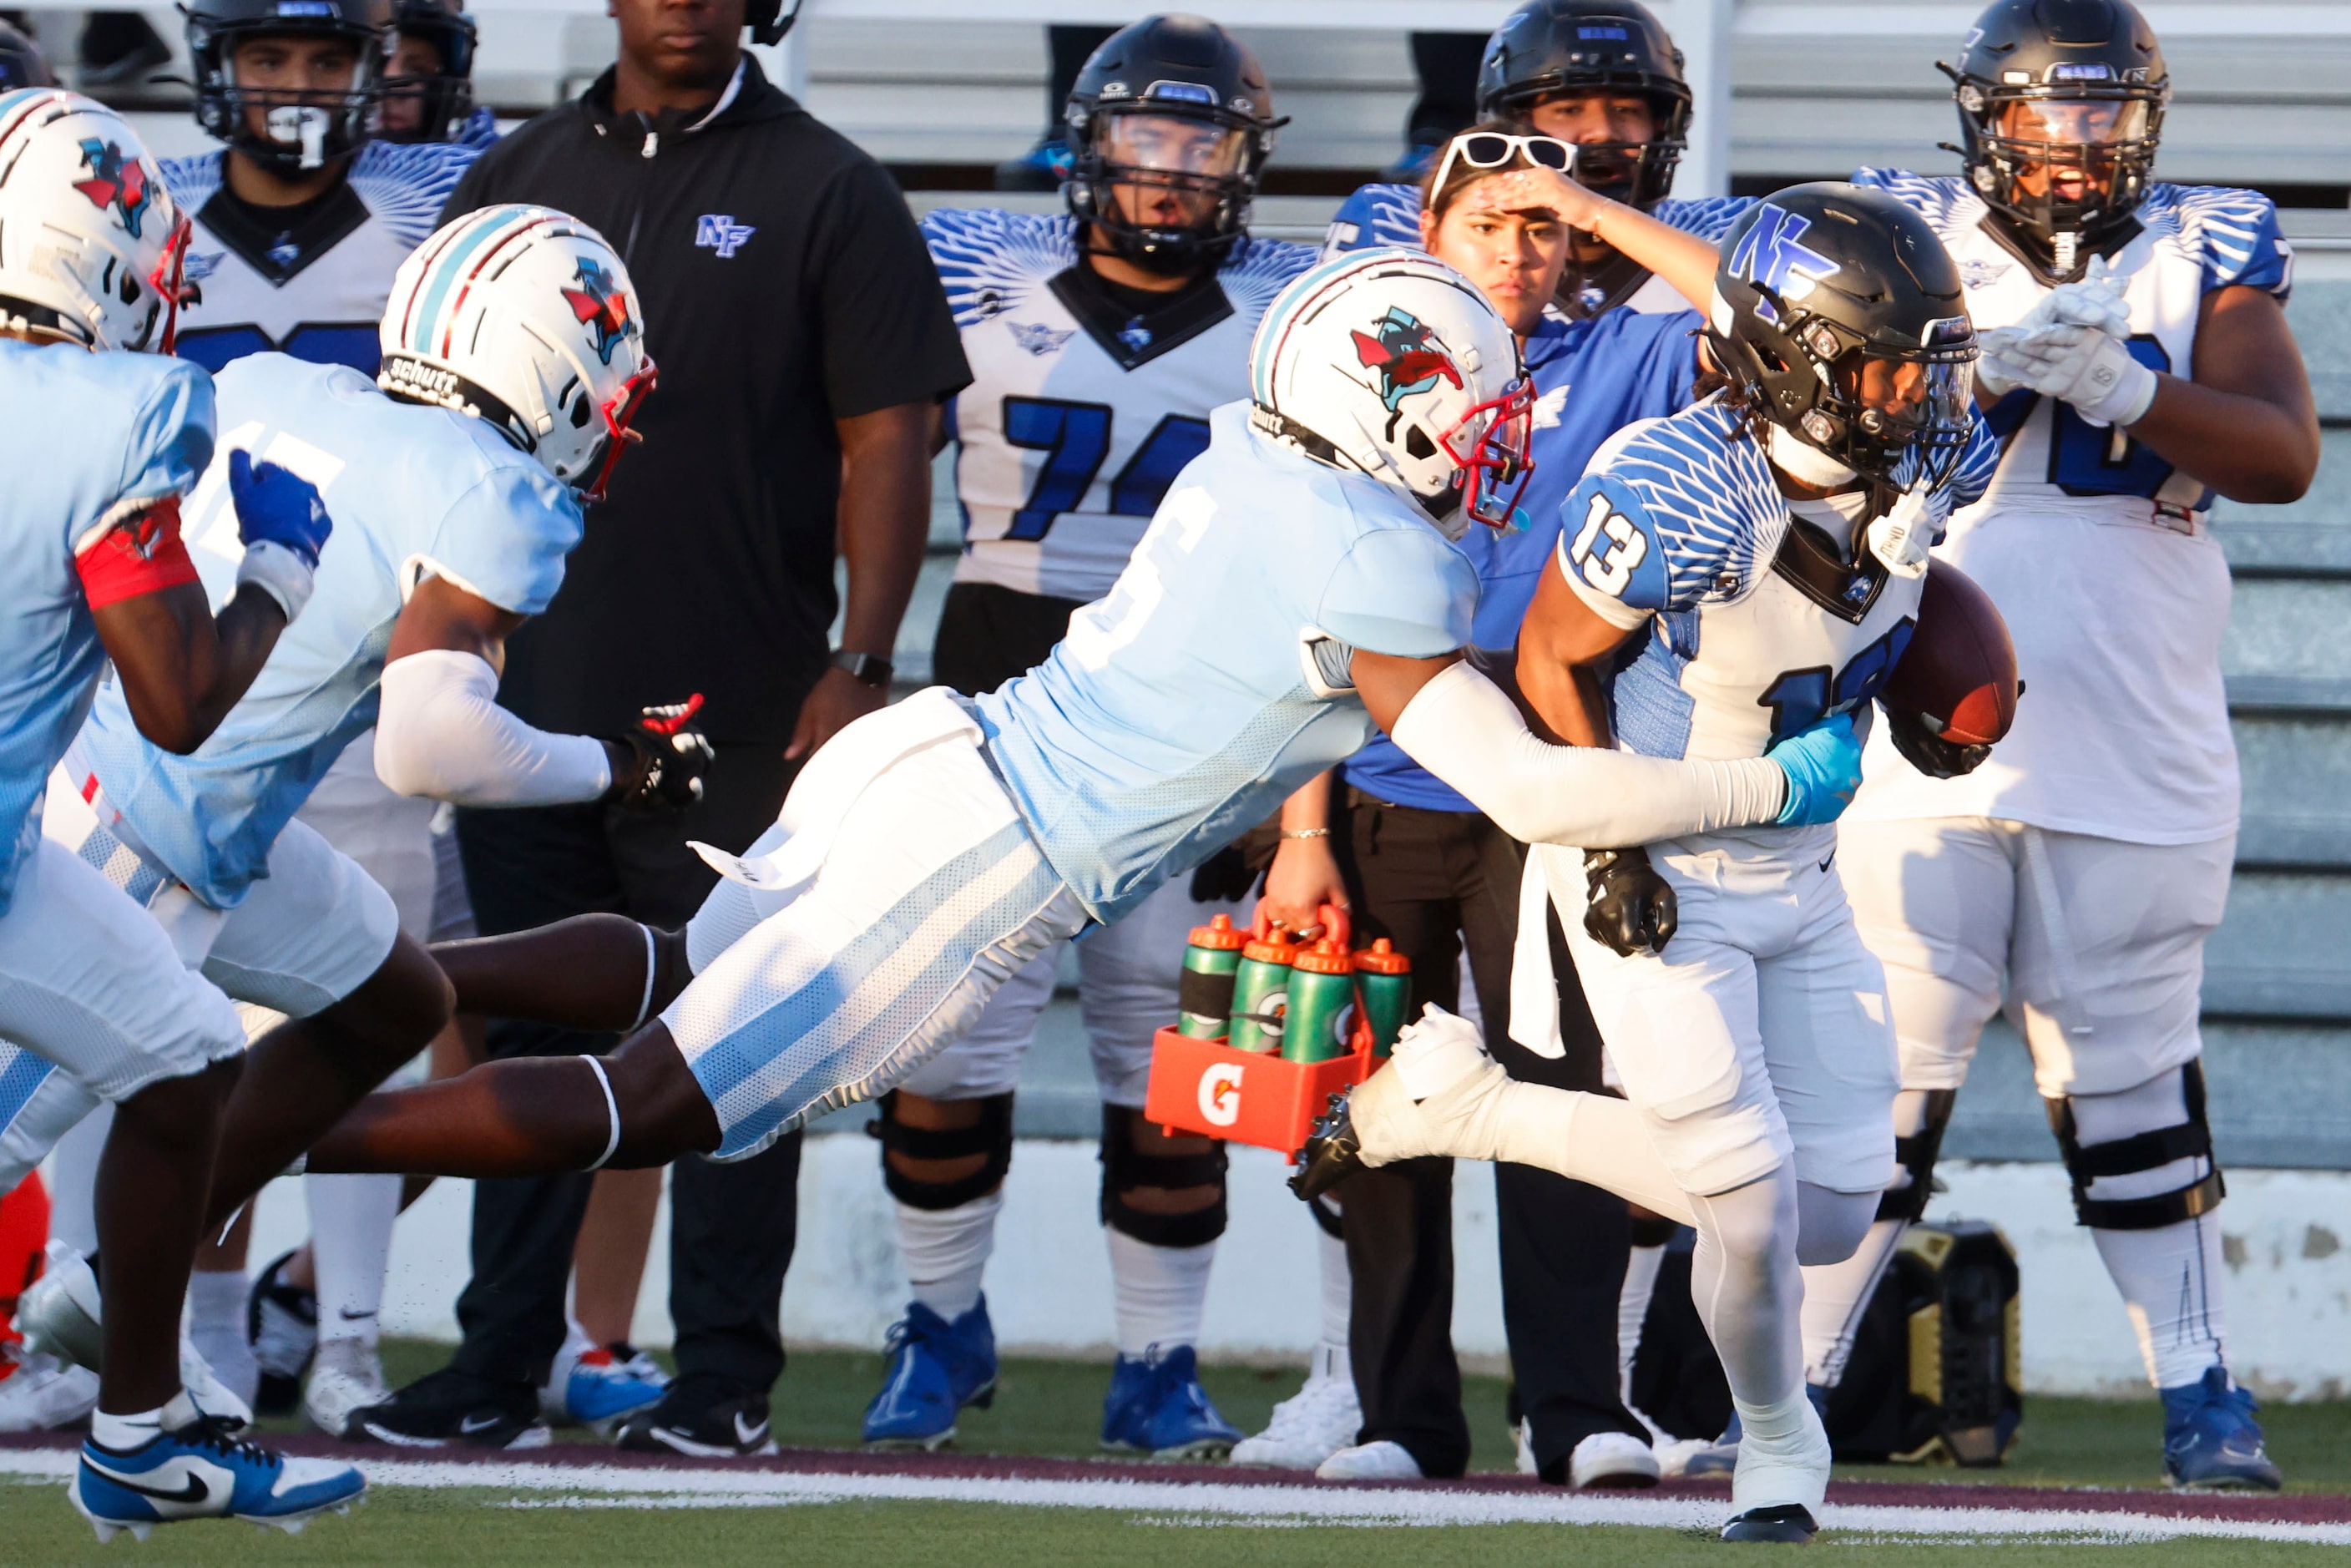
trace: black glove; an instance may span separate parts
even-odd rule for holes
[[[1671,885],[1655,870],[1643,848],[1587,851],[1584,862],[1587,878],[1587,904],[1583,923],[1587,934],[1620,956],[1661,952],[1677,929],[1677,898]]]
[[[1970,773],[1990,757],[1992,747],[1989,745],[1968,745],[1943,738],[1928,727],[1934,722],[1923,714],[1881,704],[1885,708],[1890,737],[1898,753],[1921,772],[1937,779],[1955,778]]]
[[[716,754],[708,739],[692,724],[705,699],[697,692],[684,703],[643,708],[637,721],[615,744],[630,755],[627,766],[617,769],[605,800],[644,812],[678,810],[703,799],[704,780]]]

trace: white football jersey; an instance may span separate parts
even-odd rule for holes
[[[379,365],[378,327],[399,264],[434,230],[439,211],[479,149],[458,145],[370,142],[355,155],[347,179],[316,202],[283,211],[289,222],[279,227],[275,213],[234,203],[221,188],[223,152],[169,161],[162,168],[176,203],[193,218],[186,277],[197,292],[180,315],[178,353],[213,371],[246,354],[277,350],[311,362],[347,364],[372,378]]]
[[[1740,416],[1718,396],[1674,415],[1629,426],[1603,447],[1563,507],[1556,565],[1579,597],[1600,617],[1629,631],[1647,626],[1635,655],[1608,683],[1612,718],[1619,747],[1657,758],[1722,760],[1753,758],[1825,716],[1864,710],[1909,643],[1923,579],[1894,576],[1852,538],[1852,526],[1823,507],[1820,522],[1799,521],[1781,494],[1759,438],[1739,431]],[[1929,505],[1945,511],[1977,496],[1998,455],[1991,434],[1980,423],[1959,467]]]
[[[1249,346],[1261,313],[1283,287],[1316,261],[1311,247],[1247,239],[1221,272],[1140,317],[1117,301],[1077,259],[1073,219],[981,209],[937,209],[921,225],[955,312],[974,382],[953,400],[950,430],[958,444],[956,483],[966,540],[956,580],[991,583],[1024,592],[1092,602],[1113,587],[1175,476],[1208,447],[1210,410],[1246,395]]]
[[[2230,612],[2231,585],[2223,551],[2204,520],[2211,492],[2120,431],[2093,425],[2069,405],[2018,390],[1985,413],[2006,449],[1982,500],[1955,516],[1938,551],[1990,592],[2009,624],[2028,692],[2011,731],[1983,766],[1961,779],[1929,780],[1878,741],[1852,814],[1865,819],[1986,816],[2146,843],[2202,842],[2234,831],[2241,792],[2218,653]],[[2201,303],[2208,293],[2233,285],[2262,288],[2283,298],[2291,286],[2292,256],[2268,198],[2249,191],[2154,184],[2139,212],[2139,231],[2107,259],[2125,280],[2135,357],[2154,369],[2189,375]],[[2017,323],[2049,290],[1984,225],[1987,208],[1961,180],[1863,169],[1855,182],[1883,189],[1927,216],[1958,262],[1973,322],[1980,329]]]

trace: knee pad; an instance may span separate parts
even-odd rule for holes
[[[1226,1186],[1227,1152],[1219,1142],[1207,1154],[1164,1154],[1147,1145],[1168,1142],[1156,1136],[1138,1142],[1134,1135],[1134,1110],[1104,1104],[1101,1156],[1102,1170],[1100,1207],[1101,1223],[1145,1244],[1173,1248],[1196,1247],[1216,1240],[1226,1229],[1228,1210]],[[1176,1189],[1211,1186],[1217,1190],[1213,1202],[1205,1207],[1175,1215],[1136,1209],[1126,1199],[1137,1188]]]
[[[2095,1228],[2124,1231],[2155,1229],[2213,1211],[2225,1195],[2225,1186],[2212,1151],[2200,1061],[2191,1061],[2179,1070],[2186,1112],[2182,1122],[2088,1145],[2081,1143],[2070,1098],[2048,1099],[2047,1112],[2071,1179],[2072,1195],[2079,1224]],[[2206,1168],[2202,1177],[2166,1192],[2129,1198],[2099,1198],[2090,1195],[2093,1181],[2155,1170],[2182,1159],[2201,1159]]]
[[[882,1143],[884,1186],[893,1197],[912,1207],[933,1212],[954,1208],[986,1196],[999,1186],[1008,1170],[1013,1145],[1011,1092],[978,1100],[980,1119],[970,1127],[945,1130],[913,1127],[896,1118],[897,1094],[894,1090],[879,1100],[880,1115],[868,1125],[869,1134]],[[971,1175],[947,1182],[922,1180],[904,1174],[887,1157],[892,1151],[915,1161],[985,1156],[983,1166]]]
[[[1914,1223],[1921,1220],[1933,1193],[1932,1172],[1939,1154],[1940,1144],[1955,1106],[1957,1090],[1926,1091],[1925,1121],[1918,1134],[1896,1138],[1896,1165],[1910,1177],[1907,1186],[1888,1188],[1880,1200],[1876,1218]]]

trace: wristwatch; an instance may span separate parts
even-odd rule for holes
[[[832,666],[843,670],[858,681],[876,687],[886,688],[891,681],[894,668],[890,660],[872,653],[838,649],[831,654],[830,662]]]

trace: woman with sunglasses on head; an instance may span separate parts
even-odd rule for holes
[[[1538,399],[1531,438],[1533,467],[1509,531],[1474,530],[1465,542],[1482,580],[1473,643],[1508,651],[1560,530],[1560,504],[1599,444],[1625,424],[1673,413],[1691,402],[1700,316],[1614,310],[1576,321],[1549,308],[1577,235],[1593,232],[1699,303],[1713,282],[1712,246],[1573,183],[1574,145],[1497,122],[1457,135],[1439,152],[1420,208],[1422,246],[1474,284],[1517,336]],[[1265,896],[1272,915],[1311,923],[1321,902],[1351,904],[1362,939],[1385,936],[1412,958],[1416,998],[1454,1010],[1464,948],[1490,1047],[1516,1075],[1565,1088],[1600,1087],[1600,1043],[1562,952],[1568,1054],[1545,1061],[1504,1036],[1524,849],[1384,737],[1375,738],[1332,779],[1318,780],[1287,804]],[[1356,1176],[1338,1194],[1353,1292],[1346,1343],[1361,1412],[1361,1430],[1341,1429],[1352,1409],[1312,1384],[1234,1457],[1353,1476],[1458,1475],[1470,1450],[1450,1338],[1452,1262],[1449,1162],[1435,1158]],[[1575,1487],[1649,1485],[1659,1474],[1646,1430],[1621,1401],[1615,1319],[1631,1227],[1621,1198],[1528,1166],[1503,1166],[1498,1176],[1504,1299],[1529,1469]]]

